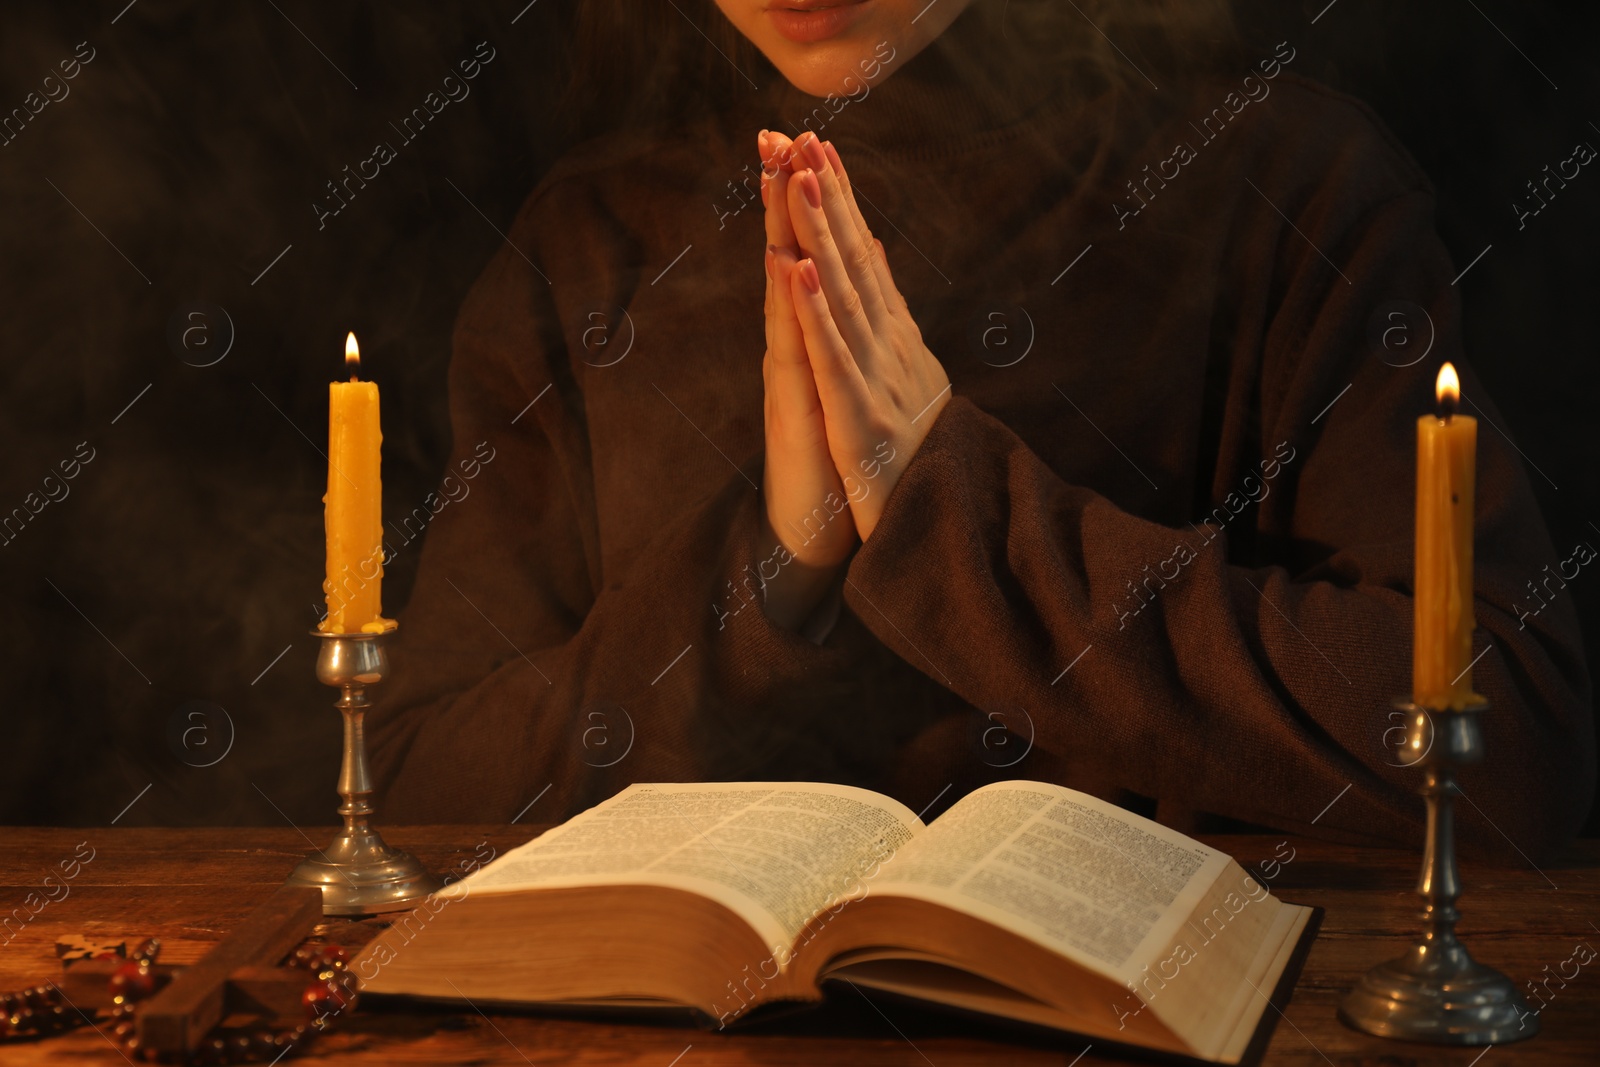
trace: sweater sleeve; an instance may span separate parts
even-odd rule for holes
[[[946,406],[893,491],[879,526],[851,562],[845,592],[847,604],[897,654],[977,707],[1001,698],[1031,709],[1041,747],[1092,753],[1127,789],[1184,806],[1292,830],[1417,843],[1422,827],[1421,769],[1405,766],[1392,701],[1410,692],[1415,418],[1432,407],[1432,380],[1443,358],[1462,366],[1458,308],[1449,259],[1433,230],[1431,194],[1418,190],[1384,198],[1333,233],[1300,219],[1301,234],[1341,264],[1338,273],[1258,199],[1241,228],[1262,227],[1252,246],[1281,249],[1253,290],[1277,296],[1259,326],[1234,331],[1250,355],[1236,357],[1229,397],[1251,397],[1248,413],[1229,409],[1227,433],[1245,441],[1211,479],[1212,509],[1175,528],[1125,511],[1089,487],[1063,481],[1008,427],[959,394]],[[1570,599],[1521,624],[1512,603],[1555,554],[1503,420],[1464,367],[1465,413],[1479,416],[1473,683],[1493,704],[1483,719],[1487,760],[1462,772],[1457,819],[1464,845],[1531,862],[1577,830],[1593,796],[1594,743],[1587,676]],[[1397,296],[1425,309],[1438,334],[1428,359],[1399,368],[1375,355],[1367,339],[1373,310]]]
[[[539,272],[538,227],[526,224],[533,202],[469,295],[456,324],[449,384],[454,445],[434,516],[427,523],[416,586],[400,617],[393,656],[394,683],[385,685],[370,723],[376,777],[389,821],[509,821],[541,796],[529,819],[555,820],[597,802],[630,782],[748,777],[802,730],[816,711],[791,694],[798,680],[842,672],[851,654],[771,625],[757,602],[760,454],[750,455],[715,489],[683,507],[618,568],[602,574],[589,438],[550,285]]]

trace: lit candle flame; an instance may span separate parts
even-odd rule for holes
[[[357,370],[360,364],[359,347],[354,333],[350,332],[347,337],[345,349],[345,360],[347,368],[353,372]]]
[[[1438,373],[1436,384],[1436,398],[1440,404],[1448,404],[1453,407],[1460,399],[1460,382],[1456,371],[1451,363],[1445,362]]]
[[[1436,397],[1438,405],[1437,415],[1441,420],[1448,421],[1452,419],[1460,398],[1460,382],[1456,371],[1451,363],[1445,362],[1440,369],[1436,381]]]

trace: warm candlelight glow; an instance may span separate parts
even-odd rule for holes
[[[379,632],[395,628],[395,622],[381,616],[381,581],[385,559],[381,511],[381,436],[378,383],[358,379],[359,349],[353,331],[346,338],[345,364],[350,373],[349,383],[330,382],[328,491],[324,497],[327,546],[325,592],[329,612],[318,628],[331,633]]]
[[[1446,405],[1450,408],[1454,408],[1460,398],[1460,385],[1459,378],[1455,369],[1451,363],[1445,362],[1440,369],[1436,382],[1436,398],[1441,405]]]
[[[1413,701],[1431,709],[1460,709],[1481,700],[1472,690],[1473,580],[1473,537],[1476,419],[1454,413],[1461,396],[1459,377],[1452,363],[1443,364],[1436,379],[1437,412],[1417,419],[1418,449],[1414,596]]]

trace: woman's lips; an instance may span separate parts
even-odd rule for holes
[[[778,1],[766,11],[779,33],[790,40],[799,43],[809,43],[834,37],[845,30],[862,12],[870,0],[823,0],[819,3],[806,0]]]

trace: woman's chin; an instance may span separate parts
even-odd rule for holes
[[[841,96],[850,95],[851,89],[844,81],[848,70],[819,69],[808,66],[802,69],[779,70],[788,82],[800,91],[810,96],[824,98],[830,95]]]
[[[840,39],[802,47],[783,40],[765,54],[789,83],[802,92],[815,97],[826,97],[830,95],[860,97],[864,88],[879,86],[910,54],[904,43],[887,41],[880,35],[869,40],[852,38]]]

